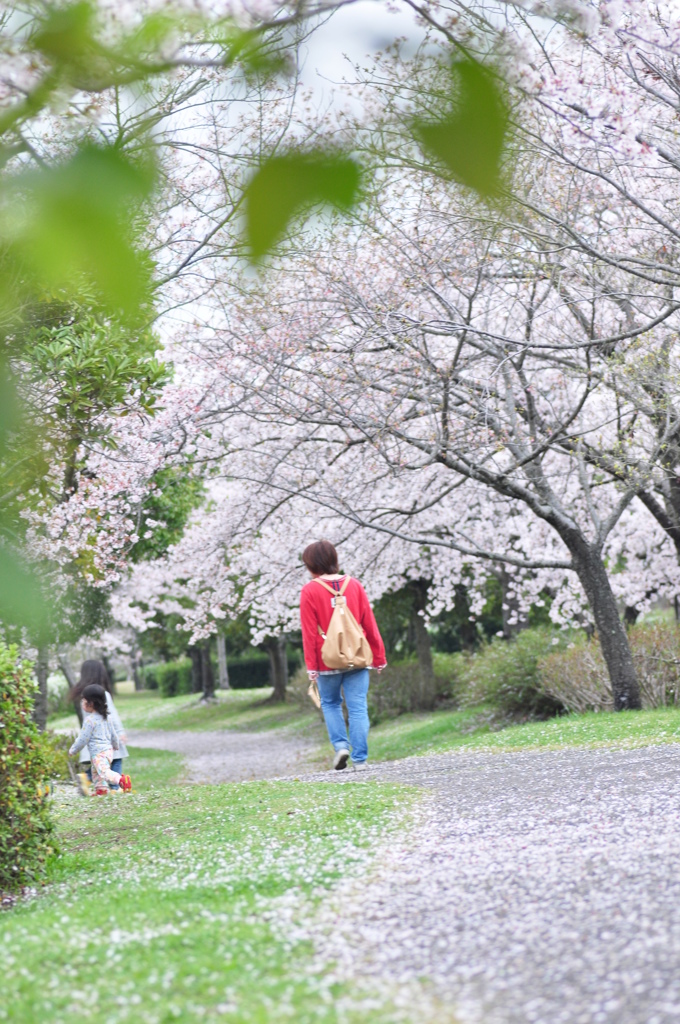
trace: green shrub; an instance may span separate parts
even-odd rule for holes
[[[297,705],[304,710],[310,713],[322,714],[314,705],[307,692],[310,684],[306,667],[298,663],[295,672],[289,673],[289,682],[287,690],[287,700]]]
[[[175,661],[150,665],[145,668],[145,684],[148,689],[159,689],[162,697],[167,698],[192,692],[191,659],[185,658]],[[231,659],[228,664],[229,682],[232,689],[262,688],[271,685],[269,657],[264,653],[259,652],[253,655]],[[293,676],[300,666],[299,656],[294,655],[288,658],[289,677]],[[215,676],[217,680],[217,669],[214,665]]]
[[[73,735],[58,734],[50,731],[40,734],[40,740],[43,745],[44,752],[47,763],[50,780],[59,780],[66,781],[70,779],[68,751],[73,741]]]
[[[155,671],[158,666],[156,665],[150,665],[152,666],[145,667],[143,671],[143,681],[144,689],[153,691],[158,690],[158,679]]]
[[[146,671],[147,681],[153,674],[153,679],[163,698],[170,698],[182,694],[188,694],[192,692],[192,666],[191,659],[186,658],[175,661],[150,666]]]
[[[464,674],[468,658],[465,652],[448,653],[436,651],[433,654],[433,665],[437,687],[437,700],[458,702],[461,683],[461,678]]]
[[[246,689],[266,687],[271,685],[270,663],[269,658],[265,653],[246,656],[242,656],[229,660],[228,669],[230,687],[234,689]],[[288,670],[289,678],[292,678],[300,667],[300,656],[294,655],[288,658]]]
[[[419,707],[420,683],[420,673],[417,659],[411,658],[403,661],[391,663],[379,674],[371,671],[371,676],[368,697],[368,708],[371,724],[376,725],[381,721],[414,711]],[[445,655],[441,658],[435,654],[434,660],[436,697],[437,703],[451,698],[455,687],[453,666],[460,655]]]
[[[545,627],[523,630],[512,640],[495,638],[473,655],[465,656],[460,671],[460,702],[465,705],[490,704],[503,714],[517,718],[547,718],[563,712],[566,708],[563,702],[544,688],[539,671],[539,662],[558,647],[566,646],[566,638]]]
[[[8,647],[0,642],[0,890],[11,892],[34,882],[41,877],[46,856],[52,851],[52,825],[47,802],[47,784],[49,777],[49,766],[45,743],[41,739],[32,718],[32,711],[35,688],[31,664],[20,661],[16,646]]]
[[[614,704],[610,681],[597,637],[589,640],[583,633],[565,649],[548,655],[539,662],[539,679],[544,692],[559,700],[568,710],[578,713],[589,711],[613,711]],[[657,621],[633,625],[629,631],[629,640],[640,686],[643,707],[651,708],[680,703],[680,628],[673,622]]]

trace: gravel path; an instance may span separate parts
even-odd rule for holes
[[[273,733],[135,731],[130,736],[131,745],[174,750],[187,757],[190,781],[214,782],[295,775],[306,780],[362,785],[372,780],[423,786],[429,794],[416,813],[416,825],[394,838],[365,878],[346,881],[332,902],[298,926],[298,935],[314,941],[320,971],[361,982],[410,1007],[405,1017],[412,1019],[414,993],[423,992],[418,1021],[457,1021],[461,1024],[677,1024],[680,1019],[680,745],[628,750],[580,750],[502,754],[465,753],[415,758],[373,766],[364,773],[308,772],[308,754],[315,741],[295,734]]]
[[[620,751],[584,750],[503,754],[462,754],[408,759],[351,776],[341,772],[307,777],[357,784],[373,779],[426,786],[431,794],[422,806],[416,830],[400,836],[380,857],[369,877],[346,883],[309,932],[327,969],[333,960],[338,977],[360,980],[410,1001],[422,978],[429,993],[418,1014],[419,1021],[455,1020],[468,1024],[677,1024],[680,1020],[680,745]]]
[[[150,730],[130,730],[128,734],[130,746],[174,751],[183,755],[187,763],[187,781],[198,783],[220,783],[285,776],[309,770],[308,754],[318,741],[300,734],[279,730],[271,732],[239,732],[226,730],[201,732]]]

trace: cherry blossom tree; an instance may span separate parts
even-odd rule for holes
[[[674,240],[671,212],[675,198],[673,37],[660,7],[632,3],[578,8],[590,35],[575,35],[509,9],[502,33],[497,23],[460,29],[455,4],[418,9],[443,37],[487,47],[500,64],[512,54],[513,109],[520,141],[508,160],[504,202],[485,207],[456,187],[446,187],[406,132],[358,132],[383,168],[366,208],[350,228],[316,226],[305,235],[305,252],[279,264],[261,287],[204,277],[204,307],[191,326],[191,365],[206,384],[199,420],[211,436],[200,444],[200,457],[217,470],[229,495],[216,503],[216,514],[195,525],[159,571],[186,582],[193,593],[183,621],[208,632],[225,608],[251,606],[254,624],[276,631],[294,622],[299,573],[294,556],[309,537],[310,521],[374,571],[377,582],[428,579],[428,608],[445,607],[464,571],[474,565],[476,596],[491,570],[505,572],[509,599],[521,608],[550,590],[554,618],[571,619],[588,607],[597,627],[619,708],[638,706],[638,691],[618,602],[627,594],[645,601],[676,578],[661,527],[671,539],[675,479]],[[440,68],[424,54],[422,72],[411,63],[407,79],[397,53],[380,66],[368,112],[401,109],[404,120],[420,115]]]
[[[221,333],[228,355],[215,363],[230,385],[228,472],[254,480],[281,496],[300,493],[362,526],[409,542],[451,549],[466,557],[513,565],[539,579],[541,571],[577,575],[593,614],[621,707],[637,705],[636,683],[623,626],[603,559],[605,544],[636,494],[634,488],[597,487],[586,458],[557,440],[606,430],[612,412],[608,391],[571,362],[544,355],[543,342],[551,354],[573,325],[571,312],[544,273],[508,273],[521,239],[516,231],[482,230],[457,199],[445,210],[445,195],[417,195],[417,219],[410,208],[402,218],[389,204],[358,234],[336,234],[328,256],[316,251],[312,261],[287,268],[281,291],[249,295]],[[487,493],[495,492],[499,524],[491,535]],[[529,530],[522,509],[532,512]],[[598,308],[611,301],[603,293]],[[539,323],[541,344],[534,344]]]

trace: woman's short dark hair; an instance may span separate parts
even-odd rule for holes
[[[105,718],[108,716],[108,709],[106,699],[106,690],[102,686],[95,684],[89,684],[82,690],[82,698],[92,705],[96,711]]]
[[[79,681],[75,684],[70,693],[70,700],[75,701],[79,700],[83,695],[85,688],[90,685],[96,685],[111,693],[111,685],[108,672],[103,662],[95,659],[90,659],[83,662],[81,666]]]
[[[302,554],[302,560],[309,571],[318,575],[339,573],[338,554],[332,543],[327,540],[323,539],[307,546]]]

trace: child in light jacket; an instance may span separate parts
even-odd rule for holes
[[[119,774],[123,773],[123,759],[128,757],[125,729],[113,701],[109,676],[107,669],[101,660],[90,659],[82,663],[79,682],[74,686],[70,694],[70,699],[80,703],[85,687],[91,684],[96,684],[102,687],[106,692],[106,699],[110,720],[118,736],[119,742],[118,750],[114,752],[114,757],[110,768]],[[79,760],[82,770],[86,772],[91,782],[91,771],[89,766],[91,759],[87,745],[80,750]],[[115,791],[119,787],[112,787]]]
[[[110,719],[104,688],[96,684],[91,684],[82,691],[82,706],[85,718],[79,735],[69,750],[70,755],[77,753],[87,744],[90,753],[93,786],[96,795],[104,795],[108,793],[108,782],[126,791],[131,789],[130,777],[111,770],[111,763],[120,746],[117,732]]]

